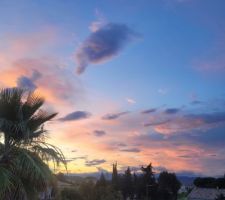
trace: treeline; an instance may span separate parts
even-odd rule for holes
[[[225,189],[225,176],[222,178],[217,178],[209,177],[205,177],[203,178],[199,177],[194,180],[194,184],[196,187],[205,188],[212,188]]]
[[[84,182],[76,188],[69,188],[61,190],[61,199],[64,200],[128,200],[149,200],[147,199],[156,200],[176,200],[178,191],[181,185],[177,178],[175,174],[164,171],[159,174],[158,178],[155,177],[155,173],[153,172],[153,168],[151,164],[145,167],[141,167],[139,173],[132,172],[129,166],[123,174],[119,174],[117,170],[117,164],[113,164],[112,177],[111,181],[106,179],[103,173],[102,173],[98,181],[95,183],[92,181]]]

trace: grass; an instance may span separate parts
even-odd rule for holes
[[[178,200],[187,200],[187,194],[185,193],[180,194],[178,196]]]

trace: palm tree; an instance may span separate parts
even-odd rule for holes
[[[27,92],[18,88],[9,88],[0,90],[0,136],[3,136],[0,142],[0,199],[9,200],[17,200],[35,199],[38,193],[45,190],[51,182],[53,177],[52,172],[49,167],[50,160],[54,163],[54,167],[62,163],[66,166],[65,158],[60,150],[54,146],[45,142],[46,129],[44,129],[44,123],[55,117],[58,113],[49,113],[41,109],[44,103],[44,99],[39,97],[32,92]]]

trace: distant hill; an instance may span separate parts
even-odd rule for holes
[[[74,179],[78,178],[76,179],[82,178],[86,178],[90,177],[89,178],[91,177],[97,179],[100,177],[101,173],[102,172],[94,172],[92,173],[71,173],[65,176],[68,176],[76,178]],[[110,180],[112,175],[110,174],[112,173],[108,173],[104,172],[104,175],[107,180]]]
[[[100,176],[102,174],[99,172],[95,172],[97,173],[85,173],[75,174],[71,174],[65,175],[69,181],[79,183],[86,180],[91,180],[95,182]],[[182,185],[189,186],[193,185],[193,182],[196,177],[194,176],[177,175],[177,177],[182,184]],[[104,173],[104,175],[107,180],[111,180],[111,174],[109,173]],[[158,178],[158,174],[156,174],[156,178]]]
[[[97,181],[97,177],[92,176],[88,176],[84,177],[76,175],[68,174],[69,175],[65,175],[66,180],[72,183],[76,183],[78,184],[85,181],[91,181],[95,182]]]
[[[193,185],[193,181],[194,181],[196,177],[182,176],[177,176],[177,177],[182,184],[183,185],[188,186],[192,186]]]

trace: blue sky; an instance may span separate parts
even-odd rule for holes
[[[67,157],[80,157],[84,159],[74,159],[70,164],[71,172],[87,172],[99,170],[99,167],[110,170],[112,162],[118,161],[121,167],[146,164],[151,161],[157,167],[161,167],[178,172],[187,172],[190,168],[191,162],[190,158],[199,158],[192,170],[193,173],[215,175],[224,173],[224,167],[225,111],[224,107],[225,103],[225,1],[221,0],[134,0],[50,1],[30,1],[26,0],[16,1],[4,1],[0,1],[0,70],[2,74],[1,87],[19,86],[28,89],[36,89],[38,93],[44,96],[47,102],[47,109],[59,111],[59,115],[53,124],[49,124],[51,140],[62,148]],[[156,109],[146,115],[141,112],[149,109]],[[90,162],[98,158],[101,162]],[[206,163],[210,165],[209,169],[205,168]],[[107,120],[104,116],[112,117]],[[96,163],[91,166],[87,163]],[[122,143],[126,145],[115,145]]]

